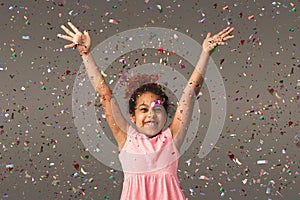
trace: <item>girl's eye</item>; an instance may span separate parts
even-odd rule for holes
[[[143,112],[147,112],[149,110],[146,108],[141,108],[140,110]]]

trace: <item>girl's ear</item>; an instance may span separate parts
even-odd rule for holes
[[[132,114],[130,114],[130,119],[133,124],[135,124],[136,119],[134,115]]]

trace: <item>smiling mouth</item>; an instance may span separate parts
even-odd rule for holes
[[[144,122],[144,126],[153,126],[157,124],[153,121],[146,121],[148,122]]]

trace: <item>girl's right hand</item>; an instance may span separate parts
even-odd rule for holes
[[[91,44],[91,39],[88,32],[87,31],[81,32],[70,22],[68,22],[68,24],[71,28],[73,31],[73,32],[63,25],[61,25],[61,27],[65,32],[68,35],[57,34],[58,37],[66,40],[71,42],[73,43],[64,46],[64,48],[73,48],[78,50],[81,55],[82,55],[86,54],[90,52]]]
[[[226,41],[231,39],[234,38],[234,35],[230,34],[234,31],[234,28],[233,27],[229,27],[225,29],[224,29],[217,34],[216,33],[213,37],[212,34],[209,32],[204,40],[202,46],[203,50],[211,54],[212,53],[214,48],[218,46],[222,46],[226,44]]]

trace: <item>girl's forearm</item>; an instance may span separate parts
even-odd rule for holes
[[[100,82],[102,86],[106,86],[105,81],[99,71],[98,67],[95,62],[91,53],[85,53],[87,54],[82,54],[83,64],[84,62],[85,68],[86,70],[90,81],[96,92],[97,91],[98,93],[99,87]],[[103,92],[107,90],[102,90]]]
[[[205,75],[205,74],[207,66],[208,60],[209,62],[210,53],[209,53],[204,50],[202,50],[201,54],[195,68],[195,71],[196,69],[198,73],[199,72],[202,76],[203,78]]]
[[[207,66],[208,61],[210,56],[210,53],[206,52],[207,51],[202,50],[201,54],[193,72],[189,80],[188,85],[194,91],[190,91],[193,92],[197,95],[198,94],[203,83]]]

